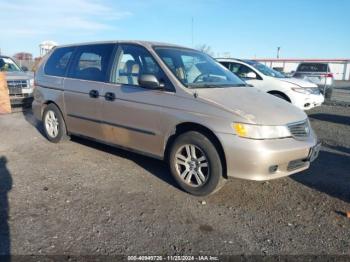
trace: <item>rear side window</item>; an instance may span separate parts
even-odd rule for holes
[[[304,64],[300,64],[298,67],[297,71],[302,72],[330,72],[328,64],[310,63],[306,63]]]
[[[66,73],[67,68],[71,57],[74,50],[74,47],[68,47],[64,48],[61,48],[55,49],[50,57],[49,57],[44,69],[45,74],[55,76],[64,76]]]
[[[89,45],[85,46],[77,47],[73,62],[68,74],[68,77],[85,80],[98,81],[102,82],[105,81],[108,74],[108,68],[112,55],[115,44],[99,44],[97,45]]]

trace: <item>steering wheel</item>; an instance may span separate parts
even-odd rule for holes
[[[198,82],[199,79],[204,76],[210,76],[210,74],[208,73],[203,73],[199,75],[193,80],[193,84],[194,83]]]

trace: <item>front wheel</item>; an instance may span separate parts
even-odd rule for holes
[[[216,148],[212,142],[204,135],[198,132],[192,131],[180,135],[175,141],[171,149],[169,159],[169,163],[172,175],[183,190],[191,194],[201,196],[208,195],[217,191],[223,186],[225,179],[223,176],[223,169],[221,160]]]

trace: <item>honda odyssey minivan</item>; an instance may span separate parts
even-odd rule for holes
[[[130,41],[113,41],[61,46],[55,48],[41,63],[35,77],[35,85],[33,111],[36,117],[42,121],[46,137],[52,142],[57,143],[71,135],[81,136],[144,154],[167,161],[173,176],[183,190],[195,195],[207,195],[218,190],[229,177],[233,177],[254,180],[268,180],[290,175],[308,168],[310,164],[318,155],[320,147],[306,115],[303,111],[284,101],[254,88],[247,88],[245,83],[235,75],[206,54],[198,51],[174,45],[150,42]]]

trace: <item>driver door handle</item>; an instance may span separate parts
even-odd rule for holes
[[[105,95],[105,100],[110,101],[114,101],[115,99],[115,94],[111,92],[107,92]]]
[[[98,98],[99,96],[99,92],[96,90],[92,90],[89,92],[89,96],[92,98]]]

